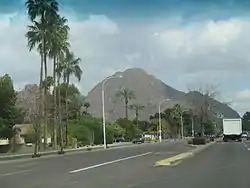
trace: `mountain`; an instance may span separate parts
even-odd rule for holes
[[[109,80],[105,84],[105,108],[106,118],[110,120],[115,120],[120,117],[124,117],[125,112],[124,103],[123,101],[115,96],[115,94],[120,88],[125,87],[134,91],[136,95],[137,99],[129,102],[133,105],[133,102],[139,103],[145,106],[144,110],[140,115],[140,120],[146,120],[151,115],[158,111],[159,101],[160,101],[169,97],[170,101],[164,102],[161,106],[162,110],[172,106],[177,103],[179,103],[185,107],[190,108],[192,105],[190,98],[192,96],[194,100],[199,102],[204,97],[201,93],[197,92],[191,92],[187,93],[179,91],[167,85],[160,80],[151,75],[147,74],[144,70],[137,68],[126,69],[124,72],[117,72],[112,76],[118,76]],[[87,98],[91,105],[90,109],[93,115],[98,117],[102,117],[102,107],[101,94],[102,82],[100,82],[88,93]],[[227,105],[215,100],[211,98],[208,100],[213,103],[216,112],[224,115],[224,117],[233,118],[240,117],[238,113]],[[134,113],[131,111],[129,111],[129,118],[134,118]],[[122,78],[117,77],[122,74]]]
[[[36,113],[38,110],[37,104],[36,101],[38,100],[39,96],[39,87],[35,84],[29,84],[25,86],[25,88],[21,91],[17,92],[17,97],[16,104],[17,106],[22,108],[26,113],[25,121],[29,122],[30,120],[29,118],[33,116],[35,111]]]

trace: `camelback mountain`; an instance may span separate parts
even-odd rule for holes
[[[153,76],[148,74],[144,70],[137,68],[126,69],[124,72],[118,72],[114,74],[115,78],[110,79],[109,81],[105,83],[105,110],[106,118],[112,121],[125,116],[125,107],[124,100],[116,96],[117,91],[118,91],[122,88],[126,88],[135,92],[136,98],[129,101],[129,104],[137,103],[141,104],[145,106],[144,110],[140,112],[139,119],[142,120],[147,120],[149,116],[157,112],[158,110],[159,101],[167,98],[171,99],[167,102],[162,103],[161,107],[163,110],[167,108],[172,106],[177,103],[188,108],[191,104],[190,97],[197,102],[201,101],[204,96],[200,93],[196,91],[186,93],[175,89],[167,85],[160,80]],[[87,98],[91,105],[90,109],[93,116],[100,117],[102,116],[102,107],[101,94],[102,82],[100,82],[88,93]],[[224,115],[224,117],[231,118],[235,118],[240,117],[238,113],[227,105],[211,98],[209,100],[213,102],[216,112]],[[135,115],[133,111],[129,110],[128,115],[130,119],[134,119]],[[117,77],[122,74],[122,78]]]

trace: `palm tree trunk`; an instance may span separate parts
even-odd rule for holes
[[[57,103],[56,99],[57,101],[57,96],[56,81],[56,70],[57,64],[56,57],[54,57],[53,68],[53,82],[54,94],[53,92],[54,96],[53,95],[54,99],[54,114],[53,112],[54,118],[53,116],[54,120],[54,132],[53,143],[54,149],[56,148],[57,144]]]
[[[69,77],[68,75],[66,82],[66,86],[65,97],[66,103],[65,101],[65,105],[66,119],[65,117],[66,131],[65,135],[66,137],[66,146],[68,146],[68,91],[69,81]]]
[[[46,47],[45,49],[46,42],[44,38],[44,45],[43,43],[44,47],[44,68],[45,80],[44,95],[44,149],[46,149],[47,143],[47,122],[48,124],[47,115],[47,60]]]
[[[57,81],[58,89],[57,94],[58,92],[58,110],[59,124],[60,144],[60,151],[63,152],[64,143],[63,139],[63,135],[62,122],[62,115],[61,100],[60,85],[60,78],[58,75]]]
[[[38,122],[35,116],[35,123],[36,125],[34,126],[37,126],[36,131],[36,139],[34,151],[34,155],[38,155],[37,154],[40,150],[40,133],[43,115],[43,92],[42,88],[43,78],[43,55],[41,52],[40,72],[40,79],[39,96],[40,94],[39,99],[39,114],[38,118],[39,116]]]
[[[128,101],[129,100],[125,99],[125,118],[128,119]]]
[[[138,117],[139,115],[137,111],[136,113],[136,121],[137,129],[139,129],[139,123],[138,120],[139,122]]]

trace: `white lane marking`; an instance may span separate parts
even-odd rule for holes
[[[30,169],[29,170],[25,170],[13,172],[2,174],[0,174],[0,177],[10,176],[13,175],[22,174],[33,170]]]
[[[91,169],[96,168],[110,164],[119,162],[127,160],[132,159],[143,156],[151,154],[153,152],[149,152],[141,154],[128,157],[124,158],[122,158],[115,160],[106,162],[91,166],[75,170],[68,172],[70,173],[74,173],[84,171]]]

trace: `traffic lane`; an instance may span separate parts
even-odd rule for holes
[[[141,173],[142,177],[144,172],[148,173],[148,169],[153,168],[153,164],[158,160],[189,150],[190,148],[185,146],[180,143],[176,143],[172,144],[155,144],[156,148],[150,147],[147,151],[146,155],[136,157],[127,160],[125,156],[123,161],[112,162],[112,160],[108,160],[103,163],[106,163],[111,161],[112,163],[103,166],[99,166],[100,162],[93,164],[97,166],[97,167],[74,173],[69,173],[70,171],[85,168],[90,166],[85,164],[78,161],[78,166],[74,168],[70,168],[64,167],[63,169],[52,166],[46,169],[41,166],[35,169],[27,169],[25,170],[32,170],[28,172],[22,172],[22,171],[18,174],[7,176],[0,178],[0,182],[7,187],[13,187],[18,186],[19,188],[38,187],[61,187],[68,186],[73,187],[78,186],[82,187],[82,184],[84,181],[84,185],[95,186],[101,182],[101,184],[105,184],[105,176],[108,179],[116,179],[117,176],[117,182],[123,182],[124,176],[132,179],[135,178],[137,173]],[[145,148],[142,144],[139,148]],[[109,182],[106,182],[106,185],[109,186]],[[121,159],[121,157],[113,160]],[[14,177],[15,181],[12,181]]]
[[[35,159],[30,158],[26,159],[12,160],[0,161],[0,174],[6,173],[6,169],[9,173],[9,171],[19,170],[23,170],[23,168],[34,166],[43,165],[43,164],[47,165],[47,163],[51,163],[55,164],[59,161],[70,160],[78,159],[77,160],[80,158],[84,160],[91,158],[92,158],[92,155],[97,155],[97,157],[104,154],[101,153],[106,152],[107,152],[119,149],[126,149],[130,147],[137,147],[140,145],[132,145],[131,143],[131,145],[115,147],[113,147],[105,151],[106,150],[99,149],[101,150],[86,151],[82,151],[69,153],[65,153],[65,155],[59,155],[43,156],[40,158],[33,158]],[[147,145],[144,146],[147,147]],[[57,159],[60,158],[59,160]]]
[[[73,169],[78,168],[80,164],[83,168],[89,166],[101,163],[108,161],[117,160],[117,159],[132,156],[137,155],[151,151],[153,152],[160,151],[166,151],[176,146],[184,144],[180,142],[171,142],[173,143],[151,144],[146,144],[136,145],[133,147],[128,147],[124,148],[114,149],[103,151],[94,151],[82,153],[78,153],[70,155],[60,156],[43,159],[37,159],[26,161],[27,162],[0,164],[0,174],[3,174],[30,169],[34,170],[39,169],[39,172],[44,171],[50,170],[50,172],[62,170],[67,169]]]
[[[191,187],[194,188],[207,188],[216,187],[225,188],[246,187],[250,187],[250,181],[249,177],[250,171],[249,165],[250,167],[250,154],[248,150],[246,150],[242,143],[236,142],[231,142],[225,143],[217,143],[206,150],[192,158],[188,159],[177,166],[168,168],[161,168],[165,170],[163,170],[154,177],[155,179],[151,181],[148,181],[146,186],[149,187],[156,186],[154,187],[183,188]],[[140,188],[145,187],[145,184],[140,184],[135,188]]]
[[[89,166],[108,161],[115,160],[119,158],[127,157],[131,156],[136,155],[150,151],[154,152],[157,151],[161,151],[168,150],[168,148],[177,145],[182,145],[184,142],[179,141],[177,142],[156,143],[154,144],[143,144],[135,145],[131,147],[117,148],[113,148],[105,151],[103,150],[99,150],[87,152],[82,152],[66,155],[51,157],[46,158],[32,159],[24,161],[9,163],[10,162],[0,164],[0,174],[4,174],[13,172],[17,171],[21,171],[29,169],[39,169],[39,171],[47,171],[48,167],[51,171],[55,171],[67,169],[73,169],[78,167],[78,165],[82,165],[84,167]]]
[[[250,151],[250,140],[244,139],[243,138],[242,142],[245,148]]]

